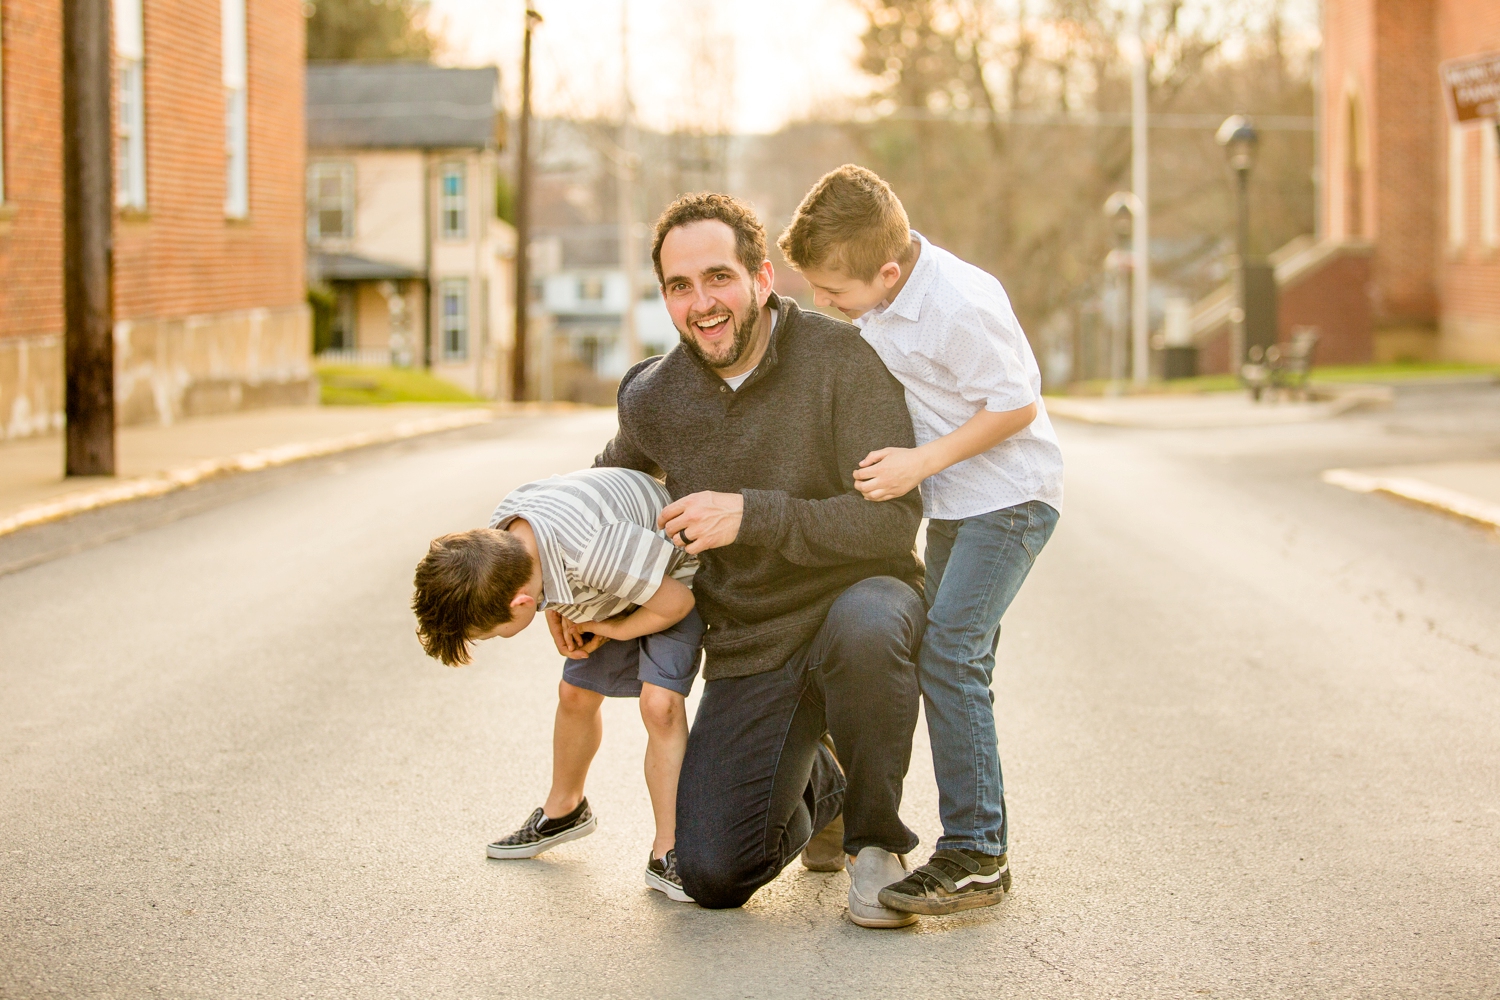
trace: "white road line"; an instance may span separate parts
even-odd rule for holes
[[[1380,492],[1425,505],[1449,514],[1492,528],[1500,529],[1500,505],[1479,499],[1466,494],[1411,477],[1383,477],[1346,469],[1329,469],[1320,475],[1324,482],[1360,493]]]

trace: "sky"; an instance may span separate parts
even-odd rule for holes
[[[662,130],[696,119],[720,120],[734,132],[769,132],[825,103],[852,99],[869,90],[869,80],[854,68],[864,18],[852,0],[755,0],[748,2],[701,0],[533,0],[544,21],[533,37],[533,102],[537,114],[619,117],[621,105],[621,10],[627,8],[631,91],[638,122]],[[444,62],[467,65],[499,64],[509,107],[518,107],[517,79],[524,9],[524,0],[431,0],[431,20],[450,46]]]
[[[533,0],[544,21],[534,34],[533,99],[538,115],[619,118],[622,105],[622,22],[627,24],[630,90],[639,123],[665,132],[687,124],[716,125],[737,133],[771,132],[814,111],[851,104],[870,91],[873,81],[856,69],[865,18],[856,0]],[[444,62],[456,65],[499,65],[509,109],[519,108],[518,83],[525,0],[430,0],[431,21],[449,45]],[[1193,6],[1208,18],[1241,5],[1259,12],[1279,3],[1290,34],[1315,41],[1317,0],[1205,0]]]

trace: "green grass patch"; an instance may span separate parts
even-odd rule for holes
[[[422,369],[343,365],[318,365],[316,370],[320,383],[320,402],[324,405],[385,405],[397,403],[480,403],[485,401]]]
[[[1471,364],[1458,362],[1417,362],[1413,361],[1393,364],[1314,367],[1310,376],[1315,380],[1338,382],[1381,382],[1453,376],[1485,376],[1500,377],[1500,366]]]

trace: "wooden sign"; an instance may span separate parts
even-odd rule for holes
[[[1461,124],[1488,119],[1500,121],[1500,51],[1443,63],[1440,70],[1450,117],[1455,123]]]

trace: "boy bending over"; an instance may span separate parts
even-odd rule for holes
[[[662,485],[642,472],[600,467],[523,485],[502,499],[487,527],[436,538],[416,570],[413,605],[424,650],[452,667],[469,662],[469,642],[518,635],[542,609],[556,644],[565,657],[553,738],[553,776],[550,794],[517,831],[488,845],[489,858],[529,858],[593,832],[598,824],[583,793],[587,771],[602,738],[601,704],[604,697],[638,697],[648,736],[644,771],[657,829],[645,876],[646,884],[678,901],[690,901],[677,877],[674,846],[677,782],[688,734],[684,702],[698,670],[703,630],[689,586],[698,563],[656,528],[657,516],[671,499]]]
[[[999,280],[912,232],[902,205],[884,181],[865,168],[847,165],[821,177],[804,199],[777,245],[811,285],[818,305],[831,305],[852,319],[905,390],[918,448],[882,448],[867,455],[852,476],[866,498],[879,502],[902,496],[921,484],[927,525],[926,590],[929,612],[918,667],[933,753],[943,831],[930,862],[878,892],[881,905],[906,913],[943,914],[997,903],[1009,888],[1008,832],[991,688],[1001,619],[1054,528],[1062,498],[1062,455],[1042,401],[1039,368]]]

